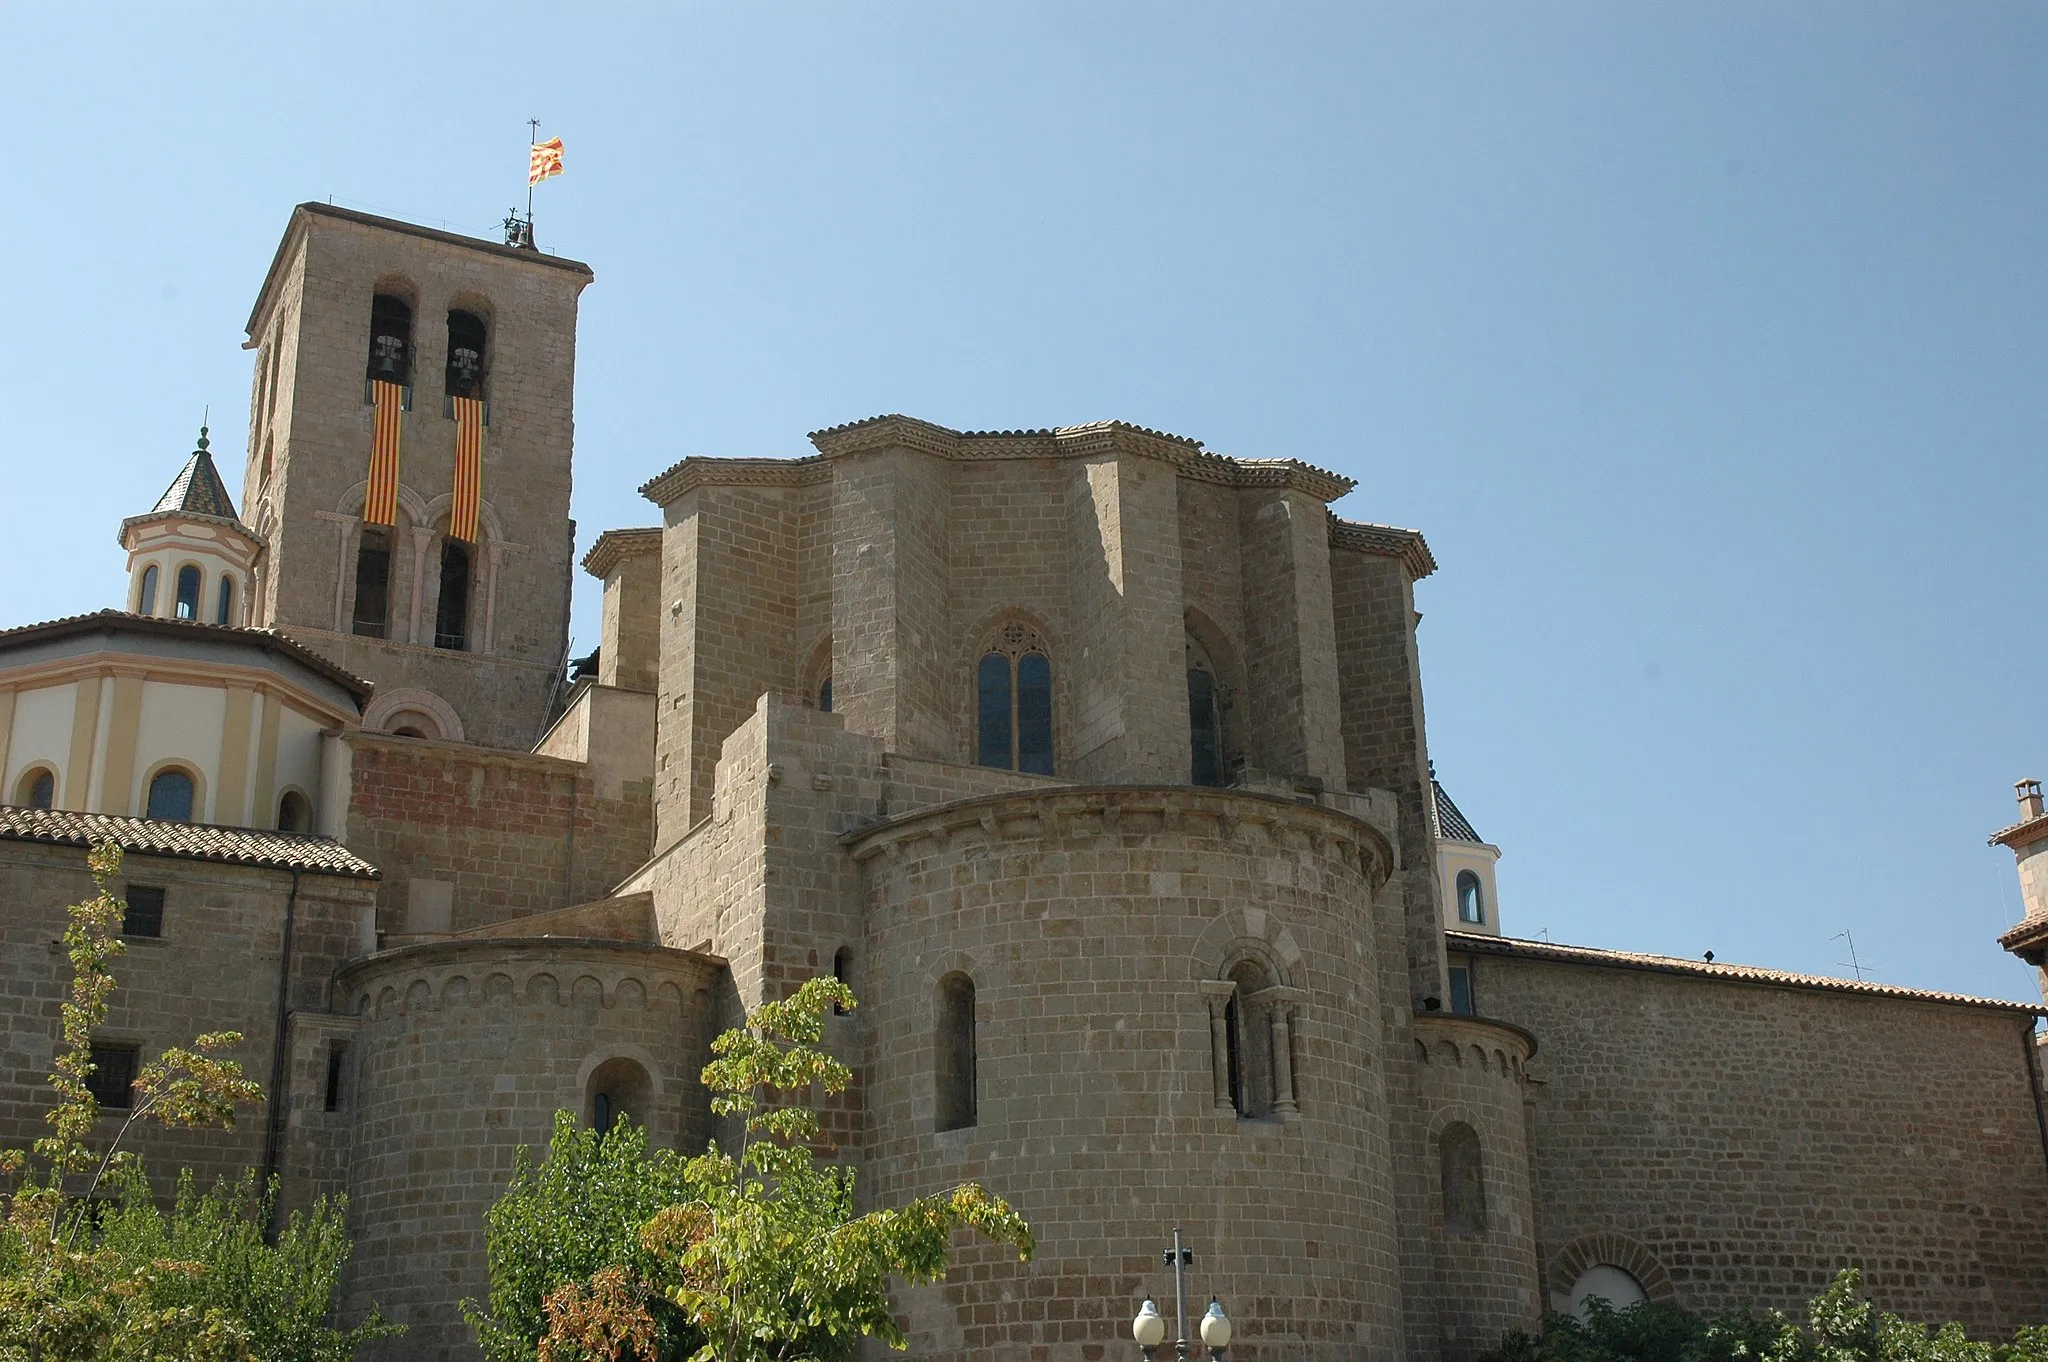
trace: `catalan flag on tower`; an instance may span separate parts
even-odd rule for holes
[[[564,143],[560,136],[545,142],[532,143],[530,149],[529,188],[548,178],[559,175],[563,172]]]
[[[363,513],[365,524],[388,527],[395,526],[399,480],[400,437],[403,423],[404,388],[399,383],[375,379],[372,383],[374,411],[373,422],[373,443]]]
[[[477,541],[480,511],[484,402],[476,397],[451,397],[456,424],[456,450],[455,475],[448,533],[451,538],[473,544]]]

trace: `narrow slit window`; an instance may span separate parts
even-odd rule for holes
[[[199,614],[202,579],[201,570],[195,565],[186,565],[178,570],[176,579],[175,614],[177,619],[196,621]]]
[[[835,952],[833,960],[833,978],[839,983],[850,986],[851,980],[851,964],[850,951],[845,947],[841,947]],[[834,1003],[834,1015],[846,1015],[846,1009],[842,1004]]]
[[[386,637],[388,625],[388,605],[390,562],[390,539],[385,530],[367,527],[362,530],[356,563],[353,632],[358,635],[380,639]]]
[[[940,1131],[972,1127],[978,1123],[977,1061],[975,1023],[975,986],[967,974],[955,973],[940,981],[935,1042],[935,1127]]]
[[[1192,762],[1191,783],[1198,786],[1218,787],[1224,785],[1220,724],[1216,700],[1214,675],[1204,668],[1194,667],[1187,670],[1187,683]]]
[[[332,1113],[342,1110],[344,1081],[348,1048],[344,1042],[332,1042],[329,1047],[323,1107],[325,1112]]]
[[[1449,971],[1450,1010],[1455,1014],[1472,1016],[1475,1012],[1471,982],[1471,969],[1466,966],[1450,966]]]
[[[467,612],[470,589],[470,556],[467,546],[457,540],[449,539],[442,542],[435,636],[435,647],[459,651],[467,648]]]
[[[226,626],[233,624],[234,590],[235,585],[232,577],[224,574],[220,579],[215,624]]]
[[[1448,1237],[1471,1237],[1483,1234],[1487,1228],[1481,1145],[1472,1126],[1459,1122],[1446,1127],[1439,1139],[1440,1171],[1444,1232]]]

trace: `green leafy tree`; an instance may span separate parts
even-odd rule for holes
[[[223,1052],[241,1041],[233,1031],[200,1036],[191,1049],[170,1048],[140,1070],[127,1116],[103,1149],[94,1149],[100,1107],[89,1088],[92,1031],[104,1022],[115,983],[110,967],[125,949],[116,932],[126,906],[108,888],[121,866],[121,850],[109,844],[88,854],[96,893],[71,909],[63,941],[74,971],[51,1080],[58,1101],[47,1118],[52,1131],[25,1150],[0,1151],[0,1174],[10,1179],[0,1220],[0,1362],[115,1362],[159,1358],[211,1362],[343,1362],[361,1342],[397,1331],[375,1316],[352,1331],[327,1327],[334,1286],[349,1251],[338,1200],[292,1217],[274,1245],[263,1240],[271,1206],[252,1178],[201,1195],[184,1173],[170,1213],[158,1209],[139,1161],[121,1146],[140,1120],[184,1128],[231,1127],[237,1107],[260,1101],[262,1091]]]
[[[462,1307],[489,1362],[536,1362],[540,1342],[549,1332],[548,1299],[572,1283],[589,1283],[606,1319],[625,1312],[629,1297],[641,1306],[646,1328],[635,1336],[635,1356],[657,1362],[688,1357],[702,1342],[677,1307],[633,1284],[651,1280],[659,1263],[641,1243],[641,1229],[664,1207],[692,1196],[683,1158],[672,1150],[648,1151],[644,1129],[622,1119],[604,1134],[581,1126],[572,1111],[557,1111],[546,1161],[536,1169],[526,1149],[517,1152],[511,1185],[485,1217],[491,1287],[487,1309],[467,1300]]]
[[[906,1346],[887,1297],[890,1282],[931,1283],[945,1278],[954,1231],[968,1228],[1029,1258],[1034,1245],[1028,1226],[1002,1199],[971,1182],[898,1208],[856,1214],[854,1170],[820,1162],[815,1150],[821,1132],[812,1094],[838,1095],[850,1083],[851,1070],[819,1048],[827,1013],[856,1007],[853,993],[837,980],[817,978],[785,1000],[755,1008],[744,1026],[720,1035],[703,1075],[716,1114],[739,1122],[737,1152],[716,1145],[680,1165],[680,1183],[639,1228],[635,1248],[617,1236],[617,1219],[605,1219],[603,1264],[592,1271],[572,1261],[564,1233],[574,1219],[533,1199],[543,1172],[515,1180],[516,1228],[492,1219],[493,1322],[508,1332],[481,1337],[493,1362],[631,1362],[687,1357],[692,1362],[833,1362],[853,1357],[865,1336]],[[585,1183],[583,1146],[570,1146],[571,1167],[555,1185],[558,1197]],[[565,1113],[558,1117],[556,1148],[562,1147]],[[530,1304],[538,1295],[543,1319],[534,1320]]]

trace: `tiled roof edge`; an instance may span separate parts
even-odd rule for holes
[[[1518,957],[1591,966],[1656,972],[1720,981],[1961,1005],[2048,1017],[2048,1009],[2038,1005],[1862,981],[1809,975],[1745,965],[1717,963],[1513,938],[1446,931],[1447,945],[1454,950],[1471,954]]]
[[[306,835],[63,810],[46,810],[0,805],[0,840],[85,848],[111,841],[128,853],[307,872],[362,879],[382,878],[378,868],[331,839]]]

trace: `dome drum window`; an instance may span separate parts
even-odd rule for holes
[[[1456,894],[1458,919],[1461,923],[1482,924],[1486,922],[1484,892],[1479,876],[1471,870],[1462,870],[1456,876]]]
[[[183,768],[172,766],[158,771],[152,778],[148,787],[145,816],[154,820],[189,822],[194,820],[197,789],[195,778]]]

